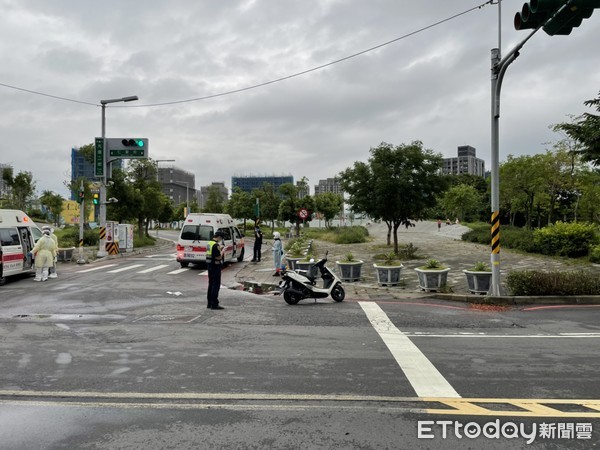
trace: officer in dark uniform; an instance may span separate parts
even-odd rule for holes
[[[224,309],[219,303],[218,297],[221,281],[221,274],[223,251],[223,247],[222,243],[225,236],[221,231],[217,231],[214,235],[212,240],[208,242],[206,259],[208,271],[207,308],[214,310],[220,310]]]
[[[263,234],[260,228],[259,222],[257,218],[254,234],[255,240],[253,248],[253,257],[252,262],[261,262],[262,243],[263,239]]]

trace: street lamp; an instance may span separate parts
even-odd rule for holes
[[[99,192],[99,203],[100,211],[99,213],[100,227],[106,229],[106,185],[107,171],[104,169]],[[138,100],[137,96],[122,97],[124,98],[100,100],[101,108],[102,106],[101,117],[101,136],[104,142],[106,135],[105,137],[106,121],[105,116],[106,104],[121,102],[129,102]],[[106,239],[100,239],[98,257],[102,257],[106,256]],[[106,160],[102,164],[106,165]],[[105,157],[106,159],[106,152]]]
[[[186,213],[189,213],[189,182],[187,181],[176,181],[176,183],[185,183],[186,187]]]

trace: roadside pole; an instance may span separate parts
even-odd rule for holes
[[[83,235],[84,231],[85,209],[85,201],[83,197],[80,204],[79,232],[79,256],[77,264],[85,264],[85,260],[83,254]],[[83,180],[81,181],[79,194],[80,193],[84,192]]]
[[[107,255],[106,250],[106,204],[106,186],[108,166],[107,160],[108,160],[106,153],[107,153],[105,137],[106,121],[105,117],[106,103],[101,102],[102,111],[101,124],[101,138],[103,142],[103,172],[100,183],[99,194],[99,214],[100,230],[99,249],[97,255],[99,257],[103,257]]]
[[[519,51],[523,46],[541,27],[541,25],[533,31],[520,43],[516,46],[502,59],[499,47],[491,49],[491,69],[492,73],[491,82],[491,194],[491,233],[492,237],[491,250],[491,255],[492,277],[489,295],[496,296],[500,296],[500,233],[499,200],[499,128],[500,106],[500,95],[503,78],[508,67],[519,55]]]

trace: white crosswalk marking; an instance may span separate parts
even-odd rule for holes
[[[202,276],[208,276],[208,272],[209,271],[205,270],[198,273],[200,274],[197,275]]]
[[[94,271],[104,269],[118,265],[116,264],[108,264],[110,265],[106,265],[94,267],[92,268],[79,271],[76,273],[85,273]]]
[[[177,274],[190,270],[189,268],[182,268],[178,269],[167,273],[172,275]]]
[[[153,267],[136,272],[136,273],[143,274],[152,272],[170,266],[168,265],[160,265]]]
[[[374,328],[381,338],[404,373],[406,377],[419,397],[436,397],[457,398],[461,397],[429,360],[409,338],[393,324],[382,309],[376,303],[358,302]]]
[[[143,266],[143,264],[135,264],[133,265],[132,265],[109,271],[106,273],[117,273],[133,269],[139,267]]]

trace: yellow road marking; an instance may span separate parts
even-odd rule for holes
[[[0,390],[0,404],[50,406],[174,409],[266,409],[292,410],[299,409],[365,409],[386,410],[452,416],[459,415],[509,417],[533,417],[600,418],[600,399],[531,399],[483,398],[416,397],[292,394],[228,393],[155,393],[133,392],[39,391]],[[561,411],[561,405],[576,407],[580,411]]]
[[[467,398],[457,399],[423,398],[422,401],[438,402],[452,408],[427,408],[426,412],[430,414],[461,415],[502,416],[523,417],[567,417],[600,418],[600,400],[564,399],[499,399]],[[578,406],[583,411],[563,411],[550,405],[567,405]],[[494,408],[490,405],[510,405],[521,410],[510,410]]]

